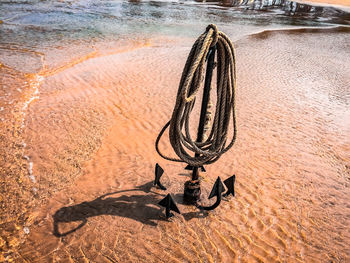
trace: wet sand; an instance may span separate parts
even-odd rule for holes
[[[30,104],[25,116],[17,117],[24,120],[21,136],[26,144],[24,152],[33,164],[32,171],[33,179],[23,176],[23,190],[32,206],[29,216],[25,218],[25,225],[18,226],[19,236],[10,238],[7,233],[17,226],[9,225],[2,228],[2,235],[6,242],[7,249],[2,258],[14,259],[18,262],[269,262],[349,262],[350,222],[349,192],[350,130],[350,96],[348,88],[350,69],[347,52],[349,48],[349,30],[345,28],[323,30],[290,30],[266,31],[236,40],[238,71],[238,137],[234,148],[202,174],[203,203],[210,203],[206,198],[217,176],[224,178],[236,174],[236,196],[227,200],[216,210],[204,215],[192,207],[182,204],[183,184],[189,176],[183,165],[162,160],[154,150],[155,139],[162,126],[170,117],[182,68],[194,39],[182,38],[158,39],[110,54],[92,56],[73,63],[41,78],[33,77],[33,88],[39,82],[40,98]],[[151,187],[155,162],[160,162],[165,171],[163,181],[178,202],[182,215],[177,215],[168,222],[164,218],[164,212],[157,204],[165,195],[164,191]],[[170,145],[165,140],[160,144],[164,151],[171,153]],[[23,164],[23,174],[29,167]]]

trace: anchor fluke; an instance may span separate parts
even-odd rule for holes
[[[225,194],[223,194],[224,197],[229,196],[227,195],[232,194],[232,196],[235,196],[235,192],[234,188],[235,180],[236,176],[234,175],[230,177],[225,180],[224,183],[228,190],[227,191]]]
[[[164,171],[157,162],[155,168],[155,176],[154,185],[156,185],[162,190],[166,190],[166,187],[161,184],[160,181],[160,177],[163,175]]]
[[[175,202],[169,193],[165,198],[161,200],[158,204],[166,208],[166,218],[170,218],[171,217],[175,215],[169,211],[171,211],[171,210],[177,213],[181,214]]]
[[[222,192],[226,191],[223,189],[225,189],[223,184],[220,178],[221,177],[218,177],[215,183],[214,184],[214,185],[208,198],[209,199],[210,199],[215,196],[221,196]]]

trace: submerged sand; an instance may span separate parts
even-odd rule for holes
[[[28,202],[34,205],[25,225],[17,227],[21,236],[12,240],[5,231],[2,238],[14,243],[11,252],[3,253],[3,258],[15,258],[17,262],[277,262],[348,262],[350,252],[349,211],[350,111],[350,96],[348,86],[350,81],[349,32],[348,28],[265,31],[236,41],[238,76],[237,110],[238,116],[238,137],[234,148],[214,164],[206,167],[207,172],[202,174],[203,203],[210,203],[206,198],[217,176],[224,178],[236,174],[236,196],[227,200],[213,212],[203,214],[193,207],[182,205],[183,184],[189,176],[183,165],[162,160],[156,153],[154,147],[155,138],[164,124],[170,117],[182,68],[194,39],[153,39],[150,44],[135,46],[101,56],[94,54],[51,73],[42,74],[40,82],[40,98],[31,104],[25,116],[25,125],[20,134],[26,143],[25,152],[33,163],[32,172],[36,179],[25,183],[28,199],[32,190],[34,198]],[[157,203],[167,194],[172,193],[182,213],[167,221]],[[158,161],[165,170],[163,181],[168,188],[167,193],[152,187],[154,166]],[[169,143],[165,139],[161,144],[162,149],[171,154]]]

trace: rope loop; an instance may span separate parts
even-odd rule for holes
[[[215,46],[217,44],[218,40],[218,29],[216,25],[214,24],[209,24],[206,29],[206,33],[207,31],[208,33],[211,28],[213,31],[213,40],[210,46],[211,47]]]
[[[236,139],[237,130],[236,127],[235,104],[236,75],[235,54],[233,45],[229,38],[222,32],[218,31],[217,26],[211,23],[194,43],[185,64],[179,85],[176,101],[170,121],[163,127],[156,140],[156,149],[159,155],[167,160],[179,162],[184,162],[196,167],[213,163],[232,147]],[[211,115],[212,125],[207,130],[203,141],[197,141],[192,139],[190,132],[190,116],[195,104],[197,92],[203,84],[205,70],[206,58],[210,48],[216,45],[217,50],[216,61],[217,78],[216,83],[216,107]],[[171,145],[179,159],[166,156],[159,151],[159,142],[162,136],[169,126],[169,138]],[[232,124],[233,133],[231,141],[228,144],[229,128]]]

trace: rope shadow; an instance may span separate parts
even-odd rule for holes
[[[158,196],[164,196],[151,190],[154,182],[149,182],[134,189],[124,190],[105,194],[91,201],[85,202],[71,206],[63,207],[56,211],[53,217],[53,235],[60,237],[66,236],[76,231],[84,226],[87,222],[89,217],[92,217],[104,215],[108,215],[124,217],[133,219],[147,225],[154,226],[158,224],[154,221],[165,220],[160,217],[161,209],[153,206],[159,203],[159,199]],[[78,226],[68,231],[61,233],[59,229],[59,223],[70,223],[72,222],[81,222]],[[134,191],[142,191],[148,194],[143,195],[124,195],[117,197],[107,197],[119,193],[132,192]]]

